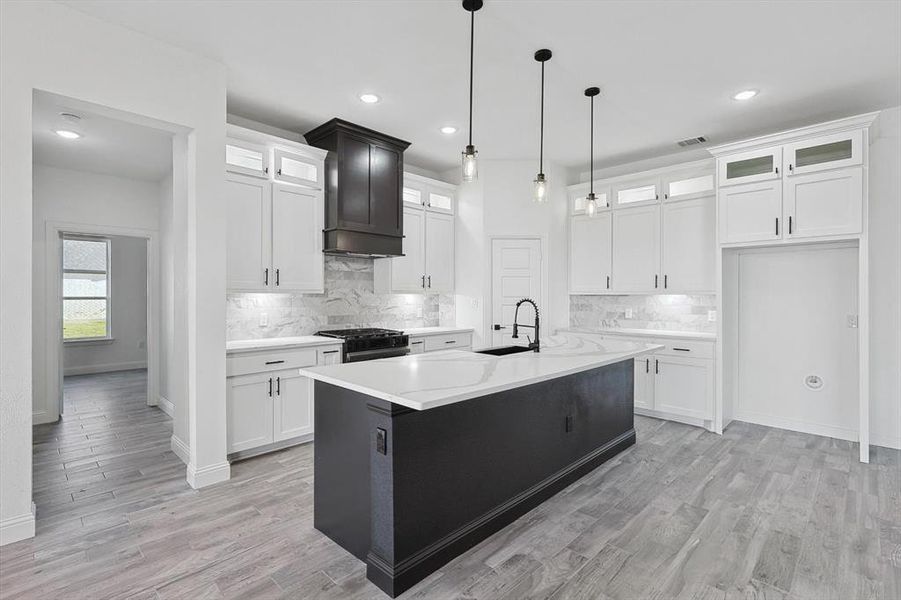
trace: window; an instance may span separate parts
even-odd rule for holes
[[[109,306],[110,302],[109,268],[110,256],[110,240],[105,238],[74,236],[63,236],[62,269],[63,337],[64,341],[104,340],[110,338]]]

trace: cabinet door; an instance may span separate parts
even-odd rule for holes
[[[427,291],[438,293],[445,293],[452,292],[454,288],[454,215],[434,212],[426,212],[425,217],[426,228],[425,235],[425,264],[426,284]]]
[[[273,407],[274,418],[273,423],[274,441],[282,441],[313,433],[313,380],[297,374],[296,370],[272,373],[275,389]]]
[[[651,369],[651,365],[653,358],[647,356],[634,359],[634,389],[633,393],[634,403],[634,407],[649,410],[654,410],[654,375]]]
[[[720,243],[730,243],[775,240],[782,239],[782,186],[780,180],[773,180],[737,186],[732,186],[719,189],[719,221]]]
[[[402,215],[399,209],[397,200],[402,191],[403,181],[402,167],[403,163],[402,153],[392,148],[372,143],[370,158],[370,183],[369,198],[370,212],[368,220],[373,231],[380,233],[400,235],[402,231]]]
[[[273,389],[272,374],[266,373],[232,377],[228,379],[227,394],[227,443],[228,453],[233,453],[273,443]]]
[[[632,182],[616,187],[614,194],[616,205],[623,207],[658,202],[660,195],[660,181],[655,179],[654,180],[638,181]]]
[[[815,171],[786,178],[784,187],[785,193],[785,221],[787,237],[801,238],[831,235],[860,233],[862,228],[862,196],[863,192],[862,167],[851,167],[843,169],[824,171]]]
[[[608,210],[591,217],[584,215],[571,217],[570,238],[569,279],[570,293],[579,294],[606,292],[610,290],[611,276],[612,232],[612,213]]]
[[[424,338],[410,338],[410,354],[417,354],[424,353]]]
[[[274,179],[278,181],[303,185],[315,188],[322,188],[321,162],[311,158],[277,149],[273,153],[275,170]]]
[[[400,292],[420,292],[424,290],[423,277],[426,273],[425,262],[425,211],[420,207],[404,206],[404,221],[403,256],[386,259],[391,261],[391,291]]]
[[[618,292],[652,292],[662,287],[662,279],[659,275],[660,249],[660,205],[655,205],[613,211],[613,239],[611,289]]]
[[[271,260],[271,184],[264,180],[230,173],[226,178],[225,191],[226,215],[226,242],[227,286],[229,290],[254,291],[266,291],[273,280],[270,270]]]
[[[297,291],[324,292],[324,260],[322,251],[323,235],[323,217],[324,205],[321,193],[293,186],[274,184],[272,198],[272,265],[275,270],[270,280],[274,290],[283,291]]]
[[[226,144],[226,171],[261,178],[268,178],[269,168],[269,151],[263,146],[237,140],[229,139]]]
[[[653,366],[655,374],[655,394],[654,398],[655,410],[682,416],[708,420],[713,418],[713,397],[714,377],[712,361],[701,359],[685,358],[654,355]]]
[[[455,206],[454,191],[450,189],[440,188],[429,188],[425,204],[428,210],[438,212],[449,214],[453,214]]]
[[[684,174],[680,176],[674,176],[667,178],[664,182],[664,201],[685,200],[713,195],[715,187],[714,184],[714,176],[712,172],[704,173]]]
[[[317,355],[317,365],[319,366],[341,364],[342,360],[342,352],[340,348],[333,348],[331,349],[319,349]]]
[[[712,292],[715,288],[715,260],[716,256],[715,223],[715,196],[663,204],[662,210],[662,231],[663,289],[672,293],[693,292]]]
[[[719,187],[778,179],[780,175],[780,167],[782,160],[782,147],[778,147],[761,150],[751,151],[718,159],[718,168],[719,172],[718,183]]]
[[[819,171],[854,166],[862,164],[862,152],[863,134],[861,130],[857,130],[820,137],[802,142],[786,145],[784,149],[785,171],[787,176],[798,175]]]

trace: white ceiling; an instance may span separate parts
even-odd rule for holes
[[[603,91],[596,103],[596,164],[609,165],[677,152],[676,140],[703,134],[715,143],[901,104],[901,3],[895,1],[775,2],[600,1],[570,0],[488,0],[476,17],[476,52],[474,141],[483,159],[537,159],[539,66],[531,55],[544,46],[555,52],[547,67],[546,157],[572,169],[586,170],[588,149],[588,107],[583,88],[597,84]],[[457,0],[414,2],[396,0],[339,1],[147,1],[69,0],[65,4],[225,63],[228,69],[228,112],[301,133],[335,115],[411,141],[407,162],[436,171],[455,166],[466,140],[469,16]],[[762,90],[756,99],[741,104],[729,96],[747,87]],[[364,91],[380,94],[383,102],[366,106],[356,98]],[[460,127],[458,134],[446,137],[437,130],[446,123]]]
[[[33,159],[35,163],[57,167],[143,180],[158,181],[172,171],[172,137],[171,133],[94,113],[59,96],[47,93],[39,92],[34,94],[33,111]],[[74,140],[63,139],[54,133],[61,122],[59,115],[63,111],[81,116],[78,126],[84,137]]]

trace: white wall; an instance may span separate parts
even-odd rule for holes
[[[143,238],[123,236],[110,236],[110,304],[108,313],[112,340],[98,343],[71,343],[65,345],[63,363],[65,375],[89,374],[131,369],[142,369],[147,367],[147,273],[147,240]]]
[[[549,184],[549,202],[540,204],[532,201],[532,188],[538,165],[536,161],[480,160],[477,182],[461,184],[458,190],[458,205],[456,225],[456,290],[455,305],[458,325],[475,328],[473,343],[476,347],[490,345],[490,294],[491,288],[490,241],[492,237],[515,236],[533,236],[542,237],[544,305],[540,306],[544,331],[548,333],[558,328],[569,327],[569,302],[566,277],[566,172],[547,160],[544,168]],[[444,180],[459,180],[459,171],[455,170],[444,174]]]
[[[113,234],[116,228],[128,228],[154,231],[158,229],[158,183],[136,180],[40,165],[35,165],[33,173],[33,297],[32,308],[34,317],[32,344],[33,378],[33,409],[35,423],[55,421],[55,412],[49,408],[58,401],[49,390],[46,377],[48,355],[45,313],[49,309],[55,310],[55,298],[48,298],[45,292],[46,282],[47,222],[75,225],[84,224],[109,227],[108,233]],[[120,347],[138,340],[129,339],[120,343],[101,346],[71,348],[66,351],[67,368],[83,366],[94,360],[96,364],[119,362],[109,357],[120,352]],[[129,361],[146,360],[146,350],[140,359],[132,355]],[[120,314],[116,322],[130,317]],[[142,267],[146,282],[146,262]],[[146,294],[142,288],[141,294],[146,304]]]
[[[870,324],[870,438],[873,445],[901,448],[901,106],[881,112],[871,132],[869,186]]]
[[[184,286],[175,293],[185,304],[176,304],[176,316],[183,314],[184,327],[176,327],[179,362],[187,368],[190,451],[187,479],[196,488],[227,479],[225,408],[225,263],[225,216],[221,201],[225,130],[226,72],[223,65],[52,2],[1,2],[0,7],[0,70],[4,79],[0,91],[0,241],[0,487],[0,544],[34,535],[31,468],[33,375],[32,352],[32,106],[34,90],[43,90],[149,120],[179,133],[182,146],[174,157],[179,227],[174,228],[175,265],[184,272]]]

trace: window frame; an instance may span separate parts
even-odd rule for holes
[[[59,292],[60,304],[60,334],[64,344],[76,344],[108,343],[113,341],[111,317],[112,295],[112,278],[111,259],[112,241],[111,237],[83,234],[65,233],[60,236],[61,243],[59,260],[60,270],[60,288]],[[101,336],[69,338],[65,337],[65,300],[104,300],[106,304],[105,335]],[[66,240],[101,242],[106,243],[106,270],[65,269],[65,244]],[[65,276],[69,273],[98,275],[103,274],[106,278],[106,296],[65,296]]]

